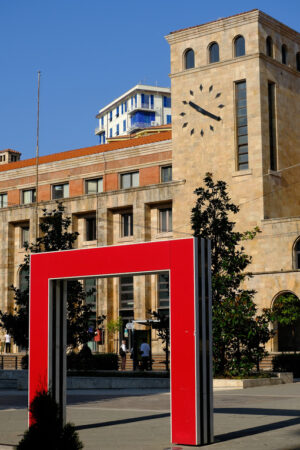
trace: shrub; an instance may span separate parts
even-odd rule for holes
[[[118,365],[119,359],[118,355],[114,353],[92,354],[82,353],[82,351],[78,353],[73,352],[67,355],[67,369],[70,370],[118,370]]]
[[[282,372],[293,372],[294,377],[296,377],[296,378],[300,377],[300,354],[288,354],[282,353],[284,354],[277,355],[274,357],[272,362],[273,366],[273,371]]]
[[[83,449],[83,445],[80,441],[77,432],[72,424],[67,424],[63,426],[58,405],[49,392],[43,391],[36,395],[30,406],[30,412],[32,416],[33,422],[29,429],[25,432],[24,436],[18,445],[17,450],[74,450],[79,450]]]
[[[21,365],[23,370],[27,370],[28,368],[28,354],[27,354],[23,356],[21,361]]]

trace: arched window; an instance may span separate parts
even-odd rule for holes
[[[19,272],[19,289],[23,292],[29,289],[29,272],[28,268],[24,268],[23,266]]]
[[[212,63],[219,62],[219,45],[215,42],[214,42],[209,45],[209,63]]]
[[[272,57],[273,57],[273,42],[271,37],[269,35],[266,40],[266,52],[267,56]]]
[[[294,247],[294,265],[295,269],[300,269],[300,238],[299,238],[296,243]]]
[[[279,293],[273,303],[272,312],[274,323],[274,328],[277,332],[277,351],[296,351],[300,349],[300,300],[293,292],[289,291]]]
[[[241,36],[237,36],[234,41],[234,55],[235,57],[239,57],[245,55],[245,41],[244,37],[240,35]]]
[[[282,46],[282,62],[283,64],[287,64],[287,53],[288,55],[287,47],[284,43]]]
[[[299,71],[300,73],[300,53],[299,51],[296,55],[296,67],[297,71]]]
[[[190,69],[195,67],[194,55],[194,51],[191,49],[189,49],[185,51],[184,58],[184,65],[185,69]]]

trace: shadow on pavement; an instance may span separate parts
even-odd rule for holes
[[[298,410],[280,409],[258,408],[245,408],[235,407],[233,408],[227,407],[225,408],[214,408],[214,413],[229,414],[233,414],[254,415],[258,415],[281,416],[293,416],[300,417],[300,411]]]
[[[147,420],[158,419],[168,417],[170,417],[170,413],[162,413],[160,414],[150,415],[138,417],[123,419],[98,423],[88,424],[84,425],[76,426],[76,430],[82,430],[87,429],[104,427],[130,423],[143,421]]]
[[[296,418],[293,418],[274,423],[256,426],[241,430],[226,433],[215,436],[215,442],[222,442],[239,438],[276,430],[300,424],[300,411],[298,410],[275,409],[253,408],[217,408],[213,411],[216,413],[227,414],[251,415],[278,416],[296,416]]]

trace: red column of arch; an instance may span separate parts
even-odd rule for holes
[[[50,280],[72,278],[82,278],[92,276],[115,276],[123,274],[136,274],[169,271],[170,275],[170,319],[171,341],[171,442],[196,446],[199,440],[198,421],[199,408],[196,394],[198,369],[196,346],[197,325],[196,314],[197,289],[195,284],[196,254],[196,240],[192,238],[176,240],[104,247],[36,254],[31,255],[30,274],[30,336],[29,381],[29,403],[40,389],[48,389],[49,326],[49,290]]]

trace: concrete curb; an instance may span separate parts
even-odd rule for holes
[[[158,378],[118,377],[67,377],[67,389],[134,389],[144,388],[145,389],[168,389],[170,386],[170,380],[167,378]]]
[[[254,387],[275,385],[293,383],[293,373],[276,373],[276,377],[267,378],[247,379],[213,379],[213,389],[244,389]]]

